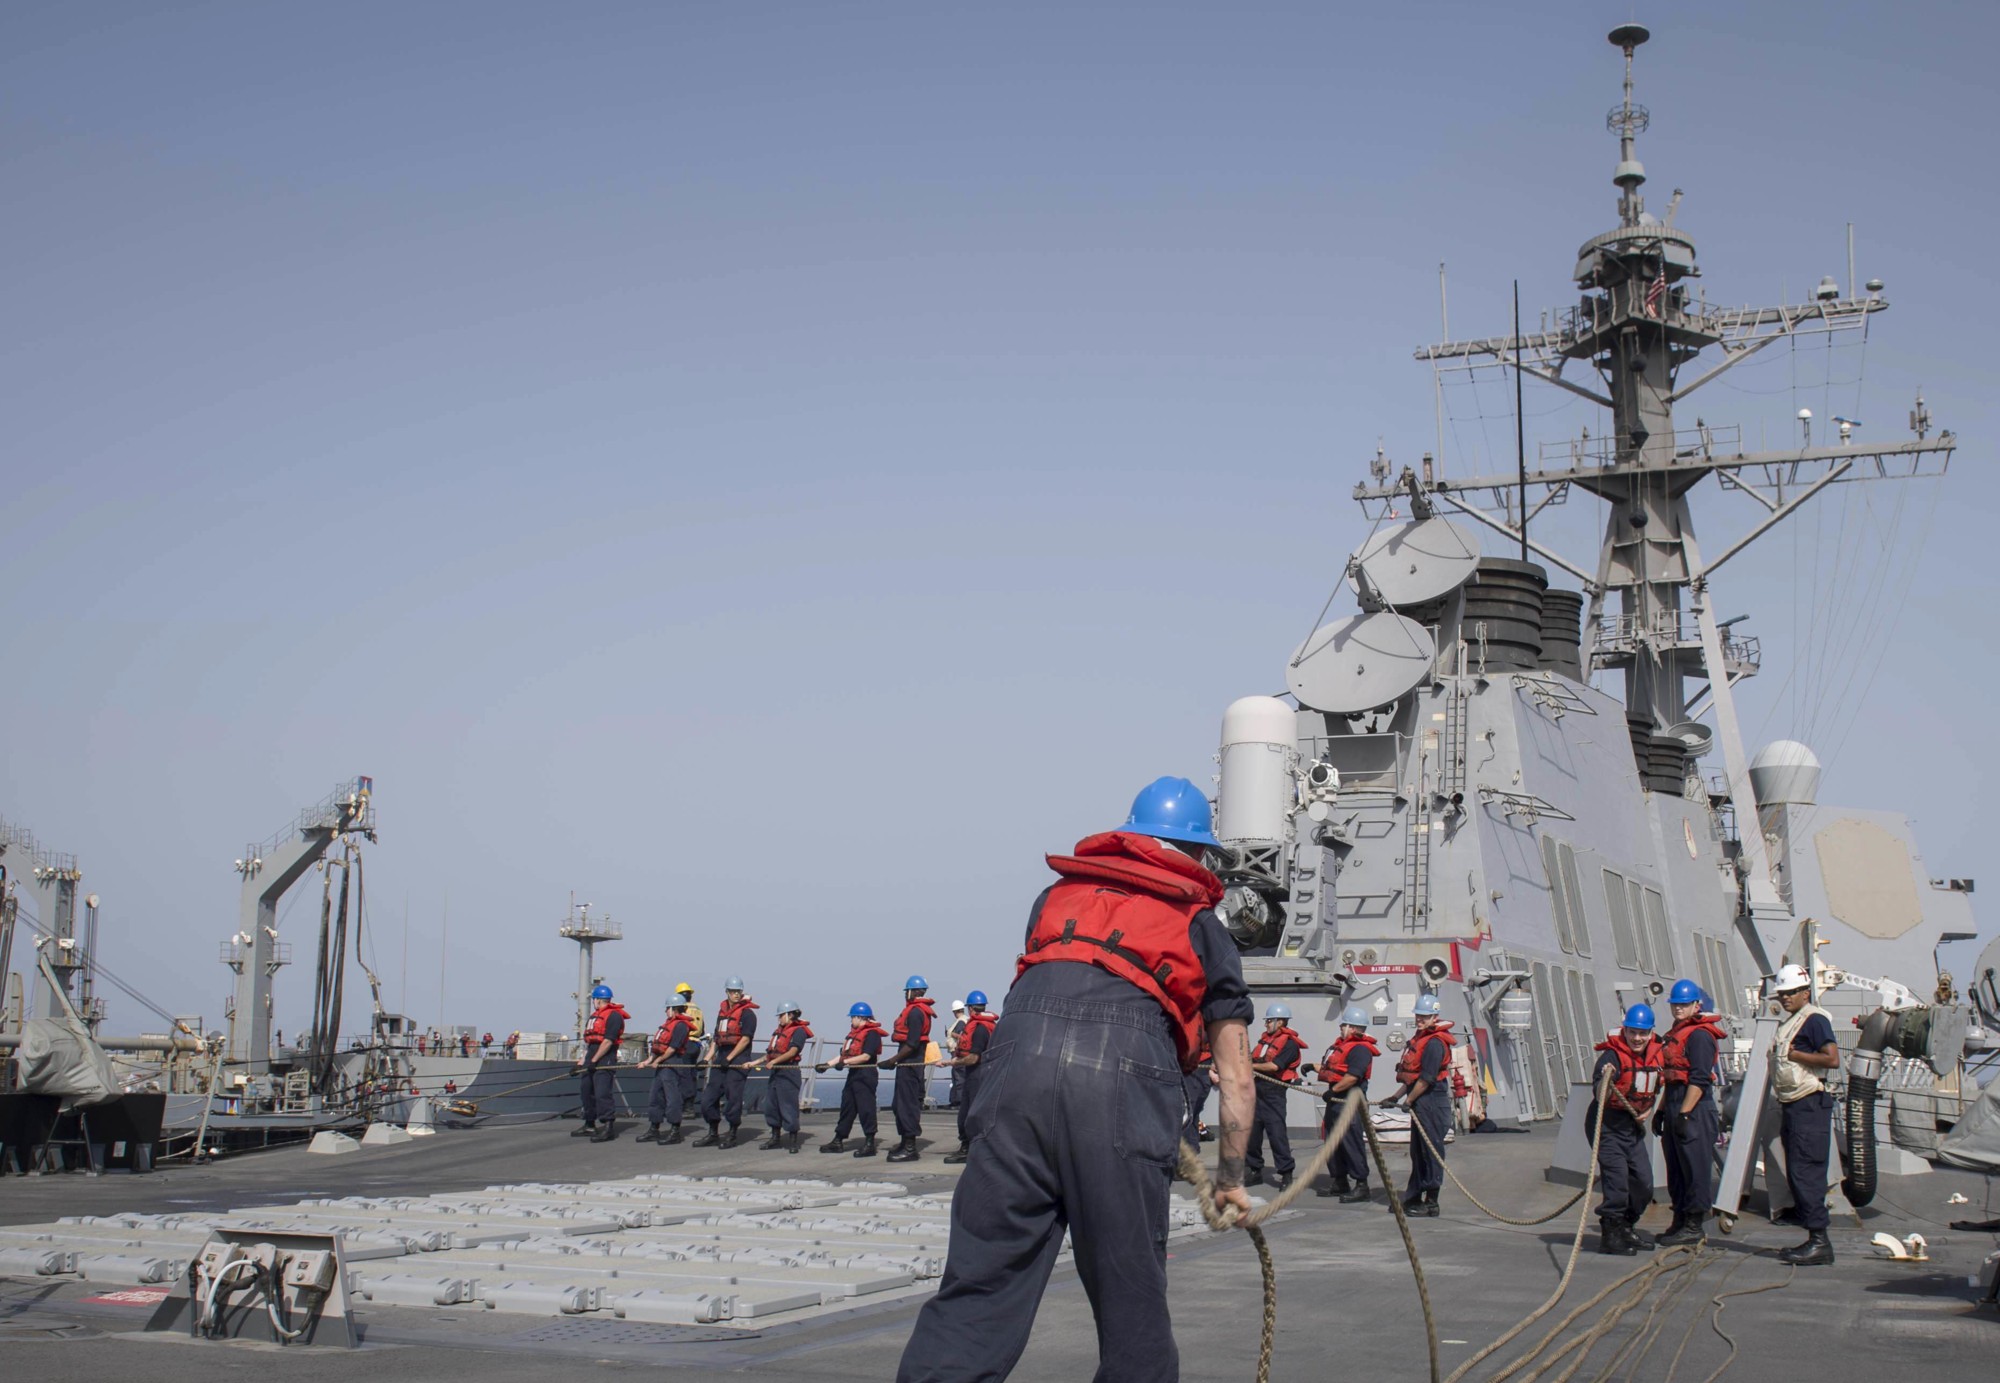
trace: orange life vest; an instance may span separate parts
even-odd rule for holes
[[[756,1009],[757,1005],[748,998],[733,1001],[725,1000],[718,1006],[716,1034],[719,1053],[727,1056],[727,1049],[744,1036],[742,1029],[742,1016],[745,1012]]]
[[[1374,1057],[1378,1057],[1382,1054],[1372,1037],[1365,1033],[1358,1036],[1344,1036],[1336,1040],[1328,1049],[1319,1066],[1319,1075],[1330,1086],[1349,1074],[1347,1065],[1349,1053],[1358,1048],[1364,1049]],[[1365,1078],[1361,1083],[1365,1089]]]
[[[1649,1041],[1640,1051],[1634,1051],[1626,1042],[1621,1031],[1608,1036],[1607,1040],[1596,1045],[1595,1050],[1612,1052],[1618,1060],[1618,1069],[1613,1081],[1612,1108],[1626,1112],[1636,1119],[1642,1119],[1650,1113],[1660,1093],[1663,1063],[1662,1044]]]
[[[1206,977],[1188,931],[1195,916],[1221,899],[1221,882],[1194,860],[1143,835],[1114,830],[1082,839],[1071,856],[1048,856],[1047,863],[1061,878],[1050,890],[1030,934],[1026,953],[1018,961],[1016,981],[1034,964],[1057,961],[1091,963],[1129,982],[1160,1004],[1168,1016],[1181,1068],[1191,1072],[1197,1065],[1207,1029],[1201,1011],[1207,990]]]
[[[965,1032],[959,1045],[960,1051],[971,1051],[971,1034],[976,1030],[984,1030],[989,1041],[998,1021],[993,1015],[985,1013],[969,1015],[965,1022]]]
[[[1287,1083],[1295,1083],[1298,1079],[1297,1067],[1300,1054],[1303,1050],[1302,1038],[1287,1024],[1276,1031],[1263,1034],[1252,1050],[1251,1059],[1253,1063],[1278,1063],[1280,1052],[1288,1040],[1295,1048],[1288,1063],[1281,1064],[1276,1078]]]
[[[630,1014],[623,1006],[613,1002],[608,1002],[595,1010],[589,1020],[584,1033],[584,1041],[591,1046],[605,1039],[609,1019],[614,1013],[623,1020],[629,1021]]]
[[[908,1000],[895,1022],[891,1034],[893,1039],[900,1047],[914,1040],[926,1039],[934,1022],[934,1001],[926,997]],[[919,1013],[923,1020],[921,1034],[917,1033],[911,1022],[912,1015]]]
[[[885,1036],[885,1030],[872,1019],[868,1019],[859,1028],[851,1028],[843,1045],[841,1056],[843,1060],[864,1055],[864,1040],[871,1034],[880,1037]]]
[[[651,1053],[656,1056],[679,1055],[684,1049],[691,1034],[691,1026],[683,1016],[669,1017],[657,1030],[650,1043]]]
[[[1410,1040],[1400,1055],[1396,1067],[1396,1075],[1400,1084],[1407,1086],[1422,1078],[1423,1054],[1431,1041],[1441,1041],[1447,1049],[1441,1064],[1441,1079],[1449,1079],[1451,1074],[1450,1049],[1457,1045],[1450,1031],[1451,1022],[1441,1021],[1427,1029],[1418,1031]],[[1453,1092],[1457,1094],[1457,1083],[1453,1082]]]
[[[1694,1017],[1676,1022],[1662,1041],[1664,1082],[1668,1084],[1689,1084],[1691,1075],[1687,1052],[1687,1043],[1696,1031],[1707,1031],[1718,1044],[1718,1058],[1720,1054],[1719,1044],[1728,1035],[1714,1014],[1699,1013]],[[1710,1070],[1711,1081],[1717,1072]]]
[[[773,1034],[767,1046],[766,1059],[801,1050],[812,1037],[811,1029],[802,1019],[780,1024]],[[790,1066],[796,1063],[782,1063]]]

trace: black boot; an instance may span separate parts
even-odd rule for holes
[[[1405,1194],[1401,1199],[1402,1208],[1406,1217],[1414,1217],[1423,1214],[1424,1200],[1424,1193],[1416,1190]],[[1393,1213],[1393,1205],[1390,1212]]]
[[[700,1147],[718,1146],[722,1143],[718,1124],[709,1124],[707,1134],[695,1140],[691,1146]]]
[[[884,1160],[893,1163],[913,1162],[919,1159],[919,1152],[915,1138],[903,1138]]]
[[[825,1154],[838,1154],[846,1151],[843,1138],[837,1136],[829,1142],[820,1146],[819,1151]]]
[[[1633,1223],[1626,1227],[1626,1235],[1636,1249],[1641,1252],[1652,1252],[1657,1248],[1658,1242],[1655,1236]]]
[[[733,1148],[739,1140],[738,1125],[731,1124],[726,1133],[722,1137],[717,1146],[722,1149]]]
[[[1282,1172],[1274,1172],[1265,1178],[1265,1184],[1273,1189],[1283,1190],[1289,1187],[1292,1178],[1289,1174]]]
[[[787,1154],[797,1154],[801,1149],[801,1133],[796,1131],[788,1136],[786,1147]]]
[[[956,1151],[944,1156],[942,1160],[945,1164],[957,1165],[965,1163],[969,1156],[969,1144],[961,1142]]]
[[[783,1138],[779,1130],[773,1128],[765,1141],[757,1145],[758,1150],[767,1151],[776,1150],[783,1146]]]
[[[592,1137],[596,1132],[596,1123],[587,1121],[579,1127],[571,1131],[570,1136],[575,1137]]]
[[[1600,1254],[1616,1256],[1635,1256],[1638,1250],[1621,1221],[1603,1218],[1600,1222]]]
[[[667,1146],[684,1142],[684,1134],[680,1125],[674,1124],[668,1133],[657,1140],[660,1146]]]
[[[1436,1218],[1441,1215],[1437,1189],[1424,1191],[1421,1205],[1417,1213],[1430,1218]]]
[[[1368,1184],[1364,1181],[1355,1183],[1351,1189],[1344,1192],[1339,1196],[1339,1203],[1346,1204],[1365,1203],[1371,1199]]]
[[[877,1155],[877,1141],[875,1137],[871,1136],[865,1138],[863,1146],[852,1154],[856,1158],[871,1158]]]
[[[613,1141],[616,1137],[615,1128],[615,1120],[608,1120],[592,1135],[590,1142],[597,1143]]]
[[[1703,1224],[1705,1216],[1677,1213],[1674,1224],[1667,1233],[1658,1237],[1656,1245],[1667,1248],[1691,1245],[1699,1245],[1705,1243]]]
[[[648,1130],[635,1138],[635,1143],[654,1143],[660,1140],[660,1124],[653,1123],[648,1126]]]
[[[1778,1261],[1794,1266],[1814,1266],[1831,1265],[1834,1261],[1834,1255],[1826,1230],[1809,1230],[1807,1241],[1777,1254]]]

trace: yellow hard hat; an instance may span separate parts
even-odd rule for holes
[[[693,993],[694,991],[692,986],[686,983],[681,983],[675,986],[674,993]]]

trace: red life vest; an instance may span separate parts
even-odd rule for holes
[[[1252,1049],[1251,1058],[1253,1063],[1278,1063],[1280,1051],[1288,1041],[1294,1045],[1295,1049],[1289,1062],[1281,1065],[1276,1078],[1287,1083],[1296,1083],[1298,1058],[1303,1049],[1302,1038],[1287,1025],[1274,1032],[1266,1032]]]
[[[733,1001],[725,1000],[718,1006],[716,1035],[719,1053],[726,1056],[727,1048],[743,1037],[741,1020],[744,1013],[758,1007],[750,1000],[746,998]]]
[[[1708,1013],[1699,1013],[1694,1017],[1676,1022],[1662,1041],[1664,1082],[1668,1084],[1690,1084],[1691,1073],[1687,1053],[1687,1043],[1696,1031],[1707,1031],[1718,1044],[1718,1058],[1720,1054],[1719,1044],[1728,1035],[1716,1016]],[[1710,1075],[1712,1081],[1717,1073],[1711,1069]]]
[[[1396,1067],[1396,1075],[1400,1084],[1407,1086],[1421,1079],[1424,1053],[1430,1042],[1441,1041],[1447,1049],[1442,1059],[1440,1079],[1451,1079],[1450,1049],[1455,1046],[1450,1021],[1439,1021],[1430,1028],[1416,1032],[1400,1054]],[[1453,1082],[1453,1092],[1458,1094],[1458,1082]]]
[[[803,1049],[804,1044],[813,1037],[809,1027],[803,1020],[795,1020],[780,1025],[771,1037],[766,1054],[767,1059]]]
[[[1347,1063],[1349,1053],[1358,1047],[1364,1049],[1376,1058],[1382,1054],[1372,1037],[1365,1033],[1358,1036],[1344,1036],[1336,1040],[1328,1049],[1319,1066],[1319,1076],[1330,1086],[1349,1074]]]
[[[1145,836],[1114,830],[1080,840],[1072,856],[1048,856],[1048,865],[1062,877],[1048,895],[1017,966],[1016,982],[1030,965],[1054,961],[1091,963],[1133,984],[1161,1005],[1169,1018],[1182,1071],[1194,1070],[1206,1036],[1201,1008],[1207,992],[1206,978],[1188,932],[1195,915],[1221,900],[1221,882],[1192,859]]]
[[[972,1034],[977,1030],[984,1030],[989,1042],[998,1020],[993,1015],[985,1013],[970,1014],[965,1021],[965,1031],[958,1048],[962,1053],[971,1051]]]
[[[607,1026],[610,1016],[614,1014],[629,1022],[630,1014],[623,1006],[613,1002],[608,1002],[595,1010],[591,1016],[584,1032],[584,1041],[592,1046],[605,1039]]]
[[[669,1017],[658,1029],[649,1045],[654,1056],[677,1055],[683,1050],[691,1033],[691,1028],[684,1016]]]
[[[845,1060],[864,1055],[864,1044],[867,1037],[872,1034],[879,1038],[886,1035],[884,1029],[872,1019],[868,1019],[859,1028],[851,1028],[843,1045],[841,1056]]]
[[[891,1037],[900,1046],[915,1040],[910,1020],[913,1013],[921,1013],[923,1017],[923,1036],[927,1038],[935,1019],[934,1001],[928,998],[917,998],[906,1002],[905,1006],[893,1025]]]
[[[1618,1070],[1613,1082],[1612,1108],[1625,1111],[1637,1120],[1649,1114],[1660,1093],[1663,1059],[1661,1042],[1648,1042],[1642,1050],[1635,1052],[1626,1042],[1621,1031],[1610,1035],[1607,1040],[1596,1045],[1595,1050],[1612,1052],[1618,1059]]]

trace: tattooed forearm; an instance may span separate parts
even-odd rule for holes
[[[1217,1184],[1226,1189],[1242,1185],[1255,1099],[1246,1023],[1240,1020],[1210,1023],[1209,1034],[1219,1097]]]

